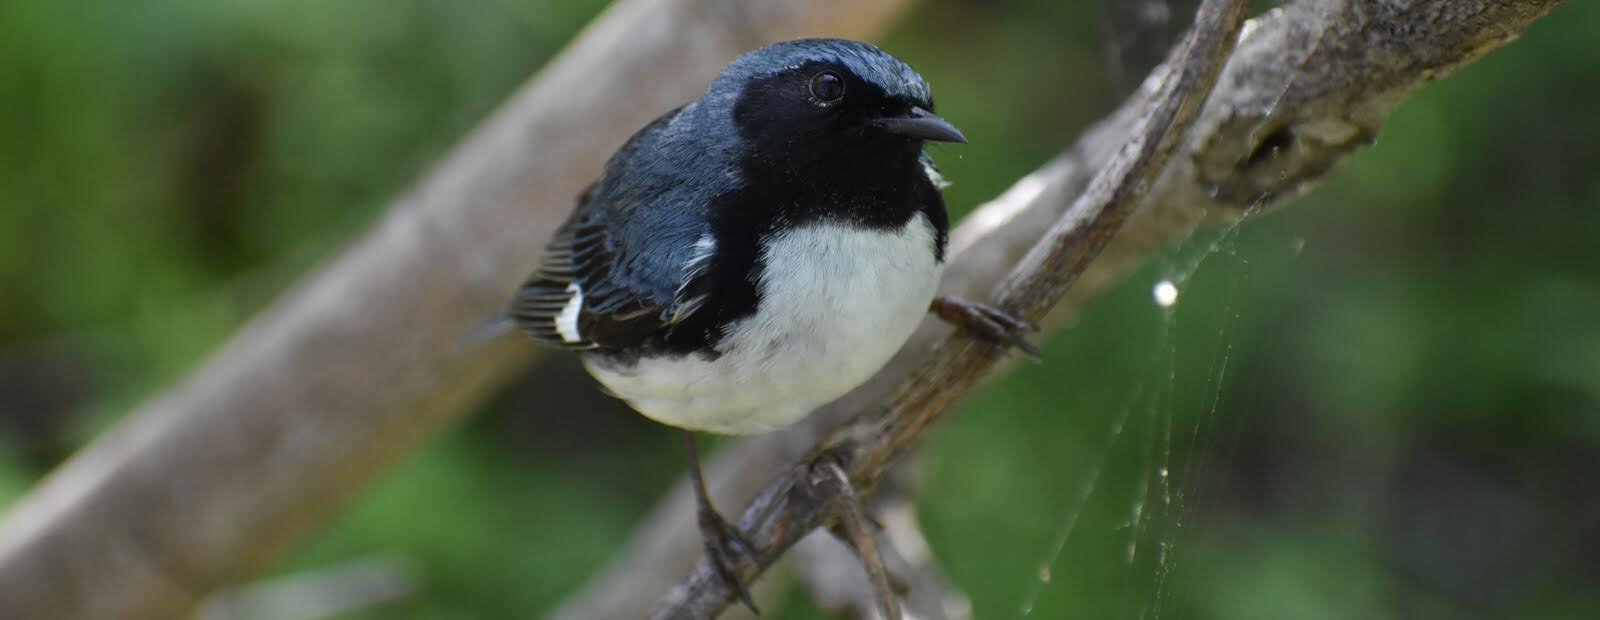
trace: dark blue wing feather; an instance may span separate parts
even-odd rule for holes
[[[609,161],[601,178],[580,197],[576,209],[548,245],[541,267],[520,288],[506,312],[523,331],[542,343],[569,349],[622,348],[634,345],[692,314],[699,300],[683,293],[693,291],[697,268],[707,260],[708,214],[710,199],[729,185],[731,174],[691,176],[693,170],[727,171],[722,162],[693,161],[724,154],[673,121],[692,107],[667,113],[634,135]]]

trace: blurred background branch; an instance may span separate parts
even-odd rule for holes
[[[221,590],[207,597],[194,615],[196,620],[307,620],[340,616],[393,604],[415,595],[418,588],[416,571],[404,558],[386,557],[361,558],[342,565],[289,575]]]

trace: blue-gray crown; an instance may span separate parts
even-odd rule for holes
[[[798,67],[813,62],[838,62],[862,79],[879,87],[888,95],[925,105],[931,103],[931,90],[926,81],[908,65],[873,45],[849,40],[819,38],[794,40],[778,43],[743,54],[732,62],[713,83],[712,90],[716,90],[721,83],[728,85],[739,84],[751,78]]]

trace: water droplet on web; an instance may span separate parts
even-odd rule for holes
[[[1178,289],[1172,281],[1168,280],[1160,280],[1154,287],[1152,291],[1153,298],[1158,305],[1164,308],[1173,306],[1177,301],[1179,293]]]

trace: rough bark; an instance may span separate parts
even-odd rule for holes
[[[1561,0],[1302,0],[1248,22],[1236,51],[1184,146],[1113,242],[1075,283],[1055,312],[1069,313],[1113,284],[1148,255],[1209,221],[1241,217],[1246,210],[1268,209],[1311,188],[1347,156],[1370,143],[1391,111],[1419,88],[1507,44],[1559,4]],[[1089,181],[1129,139],[1159,83],[1147,80],[1140,90],[1069,149],[966,218],[952,236],[952,259],[942,290],[981,299],[1085,189]],[[663,588],[691,569],[700,552],[685,489],[681,484],[644,520],[613,564],[553,614],[556,619],[642,616]],[[739,440],[710,461],[708,471],[720,506],[745,506],[774,474],[808,453],[826,430],[837,425],[844,415],[883,401],[947,331],[939,325],[925,325],[895,360],[868,384],[784,433]]]
[[[654,115],[692,98],[735,54],[773,41],[818,34],[864,38],[886,25],[908,0],[625,0],[614,5],[543,71],[393,205],[380,221],[341,255],[281,298],[183,382],[138,408],[14,505],[0,525],[0,618],[169,618],[183,616],[206,592],[248,575],[279,549],[320,523],[389,464],[458,416],[533,349],[512,340],[481,348],[460,347],[463,336],[494,311],[535,261],[540,247],[615,146]]]

